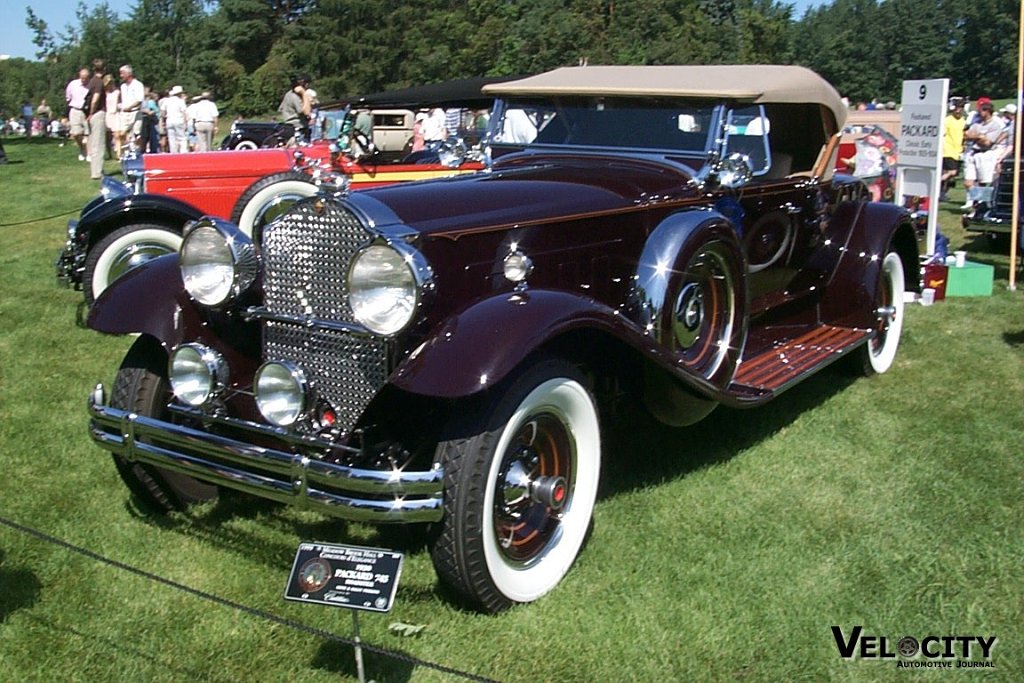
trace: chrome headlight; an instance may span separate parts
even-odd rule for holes
[[[122,174],[124,180],[124,184],[131,189],[129,193],[140,194],[145,192],[145,168],[142,156],[126,156],[121,160]]]
[[[411,320],[419,303],[420,291],[429,270],[418,253],[402,245],[394,245],[378,243],[365,248],[356,255],[351,264],[348,275],[348,299],[350,307],[356,320],[374,333],[385,336],[393,335],[402,330]]]
[[[256,279],[258,265],[254,243],[231,223],[205,216],[187,231],[180,249],[180,268],[185,289],[196,301],[209,306],[216,306],[234,299],[246,290]]]
[[[176,398],[186,404],[195,407],[201,406],[221,391],[226,384],[228,376],[228,366],[223,357],[215,351],[203,345],[191,343],[180,346],[171,354],[168,365],[168,375],[172,390]]]
[[[284,427],[292,424],[304,414],[311,403],[309,394],[310,385],[301,369],[289,362],[272,361],[263,364],[257,371],[254,382],[254,391],[257,407],[265,419],[277,426]]]

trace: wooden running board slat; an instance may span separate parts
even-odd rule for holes
[[[743,360],[734,378],[734,383],[769,391],[775,391],[817,367],[828,364],[865,339],[869,334],[868,330],[829,326],[816,327],[796,338],[780,343],[768,351],[752,358]]]

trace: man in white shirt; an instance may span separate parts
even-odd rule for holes
[[[213,137],[219,115],[219,111],[216,105],[212,100],[210,92],[203,92],[199,97],[199,101],[192,108],[192,112],[197,139],[197,152],[211,151],[213,147]]]
[[[118,108],[120,113],[119,128],[120,137],[124,144],[133,144],[135,137],[141,128],[141,121],[137,121],[139,113],[145,97],[145,89],[143,83],[134,77],[132,66],[124,65],[119,68],[119,75],[121,80],[120,91],[120,96]]]
[[[164,108],[166,127],[168,139],[168,150],[172,153],[185,153],[189,151],[186,118],[186,95],[180,84],[172,87],[165,102]]]
[[[439,142],[445,140],[448,134],[445,118],[445,111],[438,107],[431,110],[423,124],[422,128],[423,136],[424,143]]]
[[[960,209],[965,210],[972,209],[976,201],[984,201],[986,192],[980,188],[990,188],[996,172],[996,165],[1001,157],[1001,152],[1006,143],[1007,135],[1005,124],[1002,120],[995,116],[991,102],[984,102],[978,106],[979,121],[968,128],[964,135],[964,139],[967,150],[964,162],[964,186],[967,193],[967,201]]]

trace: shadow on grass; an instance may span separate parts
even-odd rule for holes
[[[35,573],[27,569],[6,566],[4,550],[0,550],[0,585],[3,589],[0,593],[0,624],[4,623],[9,615],[19,610],[32,607],[38,600],[41,592],[41,583]]]
[[[406,655],[395,650],[396,657],[368,651],[364,649],[363,654],[364,671],[368,680],[393,682],[410,680],[416,665],[403,659]],[[358,672],[355,657],[355,650],[353,646],[333,641],[329,641],[321,644],[310,664],[312,668],[324,670],[336,674],[357,678]]]
[[[1024,330],[1011,333],[1004,333],[1003,337],[1005,342],[1012,347],[1019,347],[1024,345]]]
[[[789,425],[803,414],[844,389],[858,379],[837,363],[794,387],[765,405],[747,410],[733,409],[720,406],[705,419],[689,427],[672,427],[661,424],[642,408],[632,407],[624,411],[604,436],[606,446],[602,475],[602,497],[610,497],[659,482],[678,478],[716,463],[726,461]]]
[[[834,365],[791,389],[781,397],[761,407],[748,410],[737,410],[720,407],[697,425],[678,429],[660,424],[643,409],[631,403],[610,424],[604,435],[605,445],[601,497],[605,498],[685,476],[708,466],[728,460],[794,422],[800,416],[850,385],[857,379]],[[133,499],[128,509],[147,524],[199,539],[277,570],[291,565],[299,540],[384,547],[411,555],[429,549],[432,529],[429,525],[360,525],[333,518],[311,515],[303,519],[282,512],[287,506],[223,489],[219,500],[184,514],[165,515],[149,512]],[[403,587],[403,600],[419,602],[443,601],[460,609],[459,599],[439,585],[415,595]],[[280,531],[291,540],[269,541],[266,529]],[[257,525],[251,528],[233,522],[257,519]]]
[[[1010,269],[1010,241],[1008,236],[993,239],[989,236],[975,232],[964,245],[964,249],[968,252],[968,261],[994,266],[994,280],[1008,280]],[[1017,270],[1019,275],[1024,269],[1024,245],[1018,245]]]
[[[146,505],[133,497],[126,500],[126,509],[135,517],[150,525],[199,539],[275,569],[291,566],[299,540],[384,547],[408,554],[426,549],[429,544],[429,528],[425,525],[381,525],[377,527],[350,524],[344,520],[325,516],[310,515],[308,519],[295,519],[280,513],[288,509],[287,505],[222,488],[217,501],[185,513],[164,514],[150,510]],[[263,530],[268,528],[278,530],[293,538],[294,542],[269,542]],[[228,523],[258,518],[259,528],[251,530]]]
[[[74,636],[88,643],[90,650],[96,649],[100,645],[121,656],[143,661],[163,668],[167,678],[174,680],[230,680],[211,678],[209,671],[200,671],[184,666],[178,661],[172,660],[159,650],[153,652],[134,647],[123,640],[115,640],[106,636],[99,632],[88,632],[63,624],[59,624],[49,619],[28,613],[24,618],[39,626],[52,636],[58,634],[65,636],[62,640],[68,640],[67,636]]]

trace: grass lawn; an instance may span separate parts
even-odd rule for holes
[[[993,296],[951,299],[927,308],[909,304],[900,354],[889,374],[854,380],[832,368],[763,408],[750,411],[719,410],[690,429],[667,428],[629,409],[605,436],[607,462],[591,541],[561,587],[537,603],[491,617],[461,611],[439,594],[427,550],[411,541],[393,612],[361,616],[362,639],[375,646],[503,681],[852,681],[959,680],[966,676],[1017,682],[1024,668],[1024,299],[1007,289],[1008,257],[959,228],[960,188],[940,211],[942,229],[971,259],[996,266]],[[231,495],[220,502],[165,518],[138,511],[107,455],[87,437],[86,395],[98,380],[109,385],[131,339],[100,336],[74,324],[80,294],[55,285],[53,262],[63,242],[66,223],[98,189],[72,145],[7,139],[8,164],[0,172],[0,516],[206,593],[343,636],[352,635],[349,611],[285,602],[281,598],[297,544],[304,540],[365,545],[396,544],[373,529]],[[96,561],[0,524],[0,678],[13,681],[337,681],[355,678],[352,647],[256,617]],[[951,672],[897,669],[899,659],[841,658],[831,627],[887,638],[889,652],[902,636],[996,636],[992,669]],[[448,674],[376,654],[366,655],[367,676],[378,681],[449,681]],[[412,638],[388,630],[393,621],[425,627]]]

